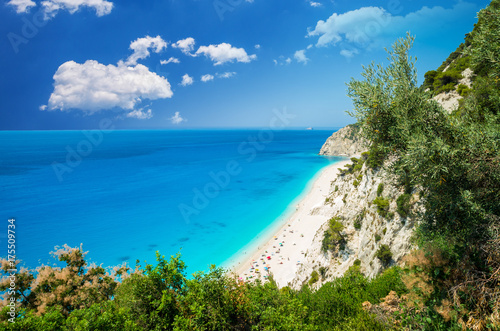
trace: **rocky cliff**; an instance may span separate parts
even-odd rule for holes
[[[377,252],[382,245],[388,245],[392,254],[392,258],[389,264],[397,264],[412,248],[410,241],[415,224],[414,216],[419,210],[419,196],[417,192],[412,192],[407,195],[410,213],[403,218],[397,211],[397,199],[405,192],[395,184],[395,180],[386,169],[391,163],[387,160],[384,166],[375,169],[369,168],[365,162],[360,170],[338,176],[331,184],[329,193],[323,205],[314,209],[312,213],[325,216],[325,223],[317,232],[312,246],[306,252],[303,262],[290,286],[299,288],[310,279],[311,275],[315,270],[320,276],[318,281],[311,286],[318,289],[323,283],[343,275],[354,263],[359,264],[362,272],[371,279],[385,267],[377,256]],[[332,250],[325,251],[321,249],[325,232],[329,228],[328,220],[333,217],[337,217],[344,226],[342,236],[346,239],[347,243]],[[382,211],[374,201],[378,196],[380,201],[385,200],[388,206]],[[353,148],[344,151],[357,149]]]
[[[322,147],[319,153],[321,155],[344,156],[350,156],[359,155],[368,149],[366,141],[362,139],[359,135],[359,128],[354,125],[349,125],[334,133],[329,137]]]
[[[473,87],[472,86],[472,78],[474,74],[470,68],[467,68],[461,73],[462,77],[458,83],[452,91],[440,93],[432,98],[437,101],[442,107],[450,113],[457,109],[459,106],[459,101],[463,98],[458,92],[458,85],[464,85],[469,88]]]

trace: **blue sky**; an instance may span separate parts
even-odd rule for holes
[[[344,85],[353,77],[360,77],[361,65],[385,61],[386,55],[384,48],[409,31],[416,37],[413,53],[417,58],[420,82],[425,72],[437,68],[460,43],[476,22],[476,13],[490,1],[412,1],[394,0],[376,1],[308,0],[155,0],[142,1],[84,0],[3,0],[0,11],[0,92],[0,130],[90,129],[99,127],[100,120],[107,119],[118,129],[230,128],[265,127],[274,115],[274,110],[286,111],[295,116],[289,125],[296,127],[339,127],[354,121],[344,112],[352,108]]]

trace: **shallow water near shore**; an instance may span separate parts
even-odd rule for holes
[[[324,167],[340,159],[317,156],[318,151],[333,130],[294,130],[267,132],[256,130],[211,130],[147,131],[135,130],[131,131],[34,131],[0,132],[0,182],[1,218],[6,230],[8,218],[16,218],[16,236],[17,256],[30,267],[54,262],[49,253],[57,245],[83,246],[90,261],[107,266],[128,262],[133,265],[137,260],[155,263],[155,250],[168,257],[180,251],[190,273],[199,270],[207,270],[210,263],[220,265],[278,219],[289,206],[306,188],[307,183]],[[0,245],[6,244],[6,235],[0,232]]]

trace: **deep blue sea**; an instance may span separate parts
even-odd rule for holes
[[[332,131],[308,130],[292,131],[226,130],[141,130],[121,131],[0,131],[0,256],[6,256],[7,219],[16,219],[16,254],[29,268],[56,261],[48,254],[57,245],[83,246],[90,261],[107,266],[117,265],[127,261],[133,266],[137,260],[155,263],[155,250],[168,257],[180,251],[190,273],[199,270],[207,270],[210,264],[220,265],[253,239],[284,217],[292,202],[307,190],[307,185],[320,169],[340,159],[317,156],[322,145]]]

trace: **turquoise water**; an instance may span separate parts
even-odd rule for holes
[[[16,240],[17,256],[30,267],[54,262],[49,253],[57,245],[83,246],[89,260],[105,266],[117,265],[126,261],[133,265],[136,260],[154,262],[156,250],[167,257],[180,251],[189,271],[206,270],[210,264],[220,265],[274,222],[287,208],[291,201],[303,192],[309,180],[322,168],[339,159],[317,156],[318,151],[332,131],[282,131],[234,130],[135,131],[0,131],[0,200],[2,204],[0,219],[5,230],[0,232],[0,256],[5,256],[7,220],[15,217],[17,227]]]

